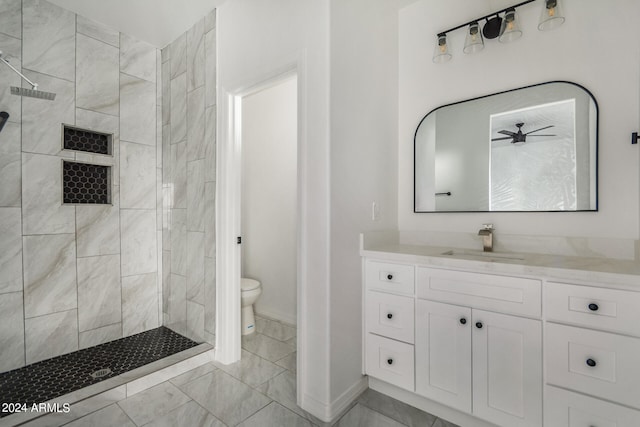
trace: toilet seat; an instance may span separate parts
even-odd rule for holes
[[[241,291],[249,291],[254,290],[260,287],[260,282],[254,279],[242,278],[241,281]]]

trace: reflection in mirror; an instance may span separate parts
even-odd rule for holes
[[[416,130],[414,145],[415,166],[414,199],[414,212],[561,211],[597,211],[597,133],[598,111],[596,100],[584,87],[568,82],[549,82],[439,107],[425,116]]]

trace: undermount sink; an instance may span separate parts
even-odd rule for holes
[[[489,261],[496,260],[517,260],[522,261],[525,259],[518,254],[499,253],[493,252],[486,252],[473,250],[461,249],[453,249],[441,253],[441,255],[467,257],[477,257],[477,258]]]

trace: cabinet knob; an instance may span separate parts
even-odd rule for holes
[[[392,274],[388,274],[387,277],[388,280],[392,280],[393,279],[393,275]]]
[[[387,359],[387,361],[388,365],[392,365],[393,364],[393,360],[394,359],[391,358]]]
[[[589,310],[594,311],[598,311],[599,308],[598,304],[594,303],[590,303],[588,306]]]
[[[459,322],[463,325],[465,325],[467,322],[466,318],[462,317],[464,318],[460,318]]]
[[[388,313],[387,316],[388,319],[392,319],[393,318],[393,314],[392,313]]]
[[[482,322],[478,322],[475,324],[478,329],[481,329],[483,327],[483,323]]]
[[[590,367],[595,367],[597,364],[597,362],[593,359],[590,358],[586,360],[586,364]]]

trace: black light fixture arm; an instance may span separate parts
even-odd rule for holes
[[[446,35],[447,33],[466,27],[475,22],[477,22],[496,16],[500,14],[524,5],[525,5],[533,2],[537,0],[527,0],[514,5],[486,15],[472,20],[470,21],[449,29],[445,31],[438,33],[438,36]]]

